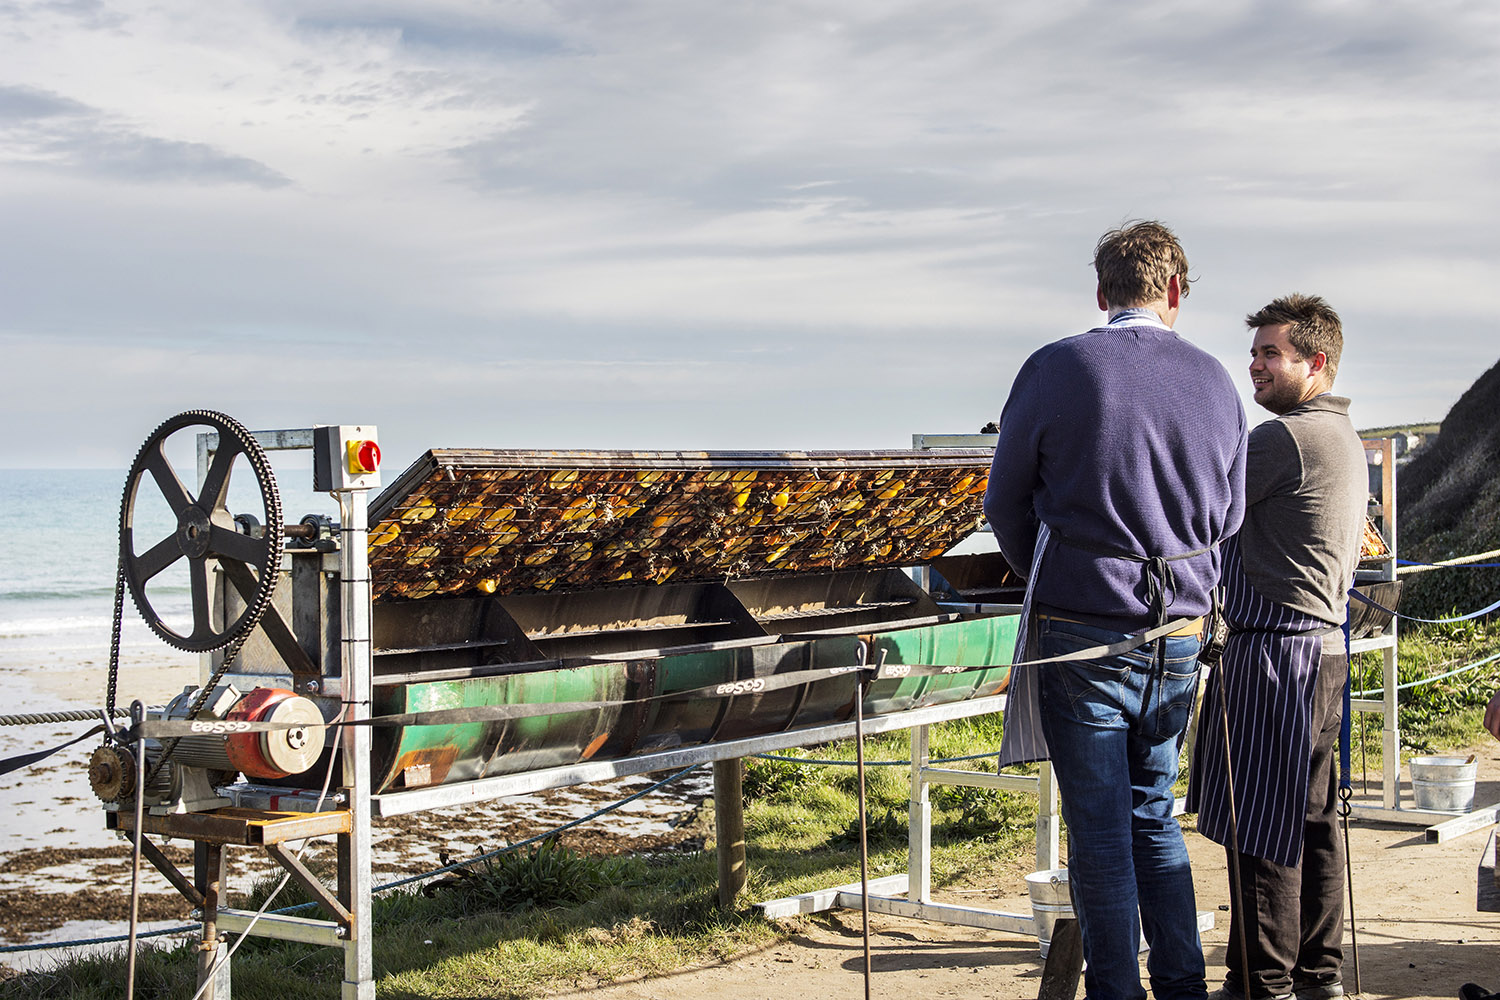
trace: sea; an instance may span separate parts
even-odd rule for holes
[[[107,657],[111,632],[125,470],[34,470],[0,469],[0,648],[9,660],[42,650],[55,654],[75,653],[96,663]],[[169,620],[180,620],[190,612],[190,594],[185,580],[173,580],[153,589],[161,614]],[[164,502],[158,505],[138,505],[135,521],[139,532],[159,540],[174,528],[170,512]],[[127,595],[122,642],[138,650],[163,643],[147,627]],[[12,705],[9,710],[20,713],[25,707]]]
[[[8,660],[32,650],[79,655],[97,663],[109,650],[127,471],[104,469],[62,470],[0,469],[0,655]],[[180,633],[191,630],[191,600],[185,560],[180,560],[146,587],[150,613]],[[147,475],[142,477],[129,518],[138,553],[167,536],[176,528],[172,512]],[[150,630],[128,593],[124,597],[122,646],[140,652],[164,648],[164,642]],[[253,475],[237,468],[231,479],[228,509],[265,520],[265,505]],[[334,514],[332,501],[309,490],[286,490],[278,477],[284,522],[294,523],[307,513]],[[301,480],[294,469],[288,479]]]

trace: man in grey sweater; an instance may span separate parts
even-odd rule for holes
[[[1199,812],[1199,831],[1227,848],[1240,882],[1232,912],[1225,985],[1216,997],[1254,1000],[1323,1000],[1341,996],[1343,863],[1334,817],[1337,777],[1333,754],[1348,666],[1340,625],[1345,621],[1347,594],[1358,560],[1369,489],[1363,447],[1348,417],[1349,399],[1330,394],[1342,349],[1341,320],[1322,298],[1296,294],[1276,300],[1246,319],[1254,334],[1250,369],[1255,401],[1278,416],[1250,431],[1246,473],[1246,512],[1243,528],[1224,550],[1225,615],[1231,630],[1221,665],[1208,682],[1192,765],[1188,810]],[[1231,795],[1238,822],[1231,823]]]

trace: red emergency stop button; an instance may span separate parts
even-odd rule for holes
[[[380,450],[378,444],[373,440],[349,440],[347,444],[347,467],[350,475],[360,475],[372,473],[378,471],[380,460]]]

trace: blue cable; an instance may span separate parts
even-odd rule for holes
[[[1403,684],[1398,684],[1397,691],[1406,690],[1462,674],[1494,662],[1500,659],[1500,652],[1484,659],[1439,675],[1423,678]],[[1385,693],[1383,688],[1357,692],[1357,697],[1366,698]]]
[[[1350,589],[1349,596],[1382,612],[1404,620],[1432,624],[1446,624],[1460,622],[1480,617],[1500,609],[1500,600],[1485,608],[1465,615],[1449,618],[1429,619],[1403,615],[1378,603],[1356,590]]]

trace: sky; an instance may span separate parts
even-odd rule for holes
[[[1099,234],[1132,218],[1161,218],[1180,235],[1195,279],[1176,328],[1230,368],[1253,423],[1267,416],[1248,401],[1246,313],[1291,290],[1322,294],[1342,313],[1347,343],[1337,382],[1359,427],[1436,420],[1500,354],[1492,329],[1500,227],[1500,7],[1487,2],[1248,2],[899,0],[511,0],[0,1],[0,467],[125,467],[157,424],[183,409],[219,409],[255,430],[326,423],[378,425],[388,479],[428,448],[902,448],[914,433],[972,432],[998,416],[1016,370],[1038,346],[1097,324],[1091,254]]]

